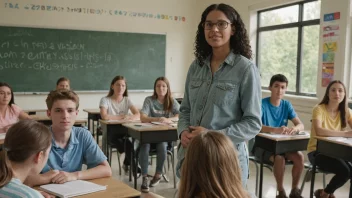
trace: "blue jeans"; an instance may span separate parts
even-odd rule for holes
[[[139,162],[141,167],[141,171],[142,175],[147,175],[148,173],[149,158],[150,144],[142,144],[141,146],[140,144],[139,158]],[[167,146],[167,142],[161,142],[163,143],[158,143],[156,144],[157,158],[156,170],[156,174],[162,174],[163,172],[162,168],[163,169],[165,158],[166,160]]]

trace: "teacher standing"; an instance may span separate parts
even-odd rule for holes
[[[261,90],[260,77],[256,66],[250,61],[252,54],[247,32],[240,16],[234,8],[225,4],[214,4],[206,8],[201,17],[197,32],[195,44],[195,55],[196,59],[191,65],[188,72],[185,87],[184,98],[181,105],[178,126],[178,133],[182,144],[178,151],[178,161],[177,170],[178,176],[188,146],[192,138],[208,130],[215,130],[228,136],[238,150],[238,156],[242,172],[242,183],[245,187],[248,177],[248,153],[245,141],[252,139],[258,134],[261,128]]]

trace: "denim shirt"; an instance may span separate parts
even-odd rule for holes
[[[188,72],[185,87],[184,97],[181,105],[178,126],[178,133],[179,135],[190,126],[201,126],[207,129],[220,132],[226,135],[231,139],[238,151],[240,164],[242,169],[242,176],[243,182],[246,182],[248,175],[248,153],[245,141],[252,139],[261,131],[261,88],[259,72],[254,64],[246,58],[240,55],[231,52],[220,66],[218,70],[212,75],[210,64],[210,55],[205,61],[204,65],[201,67],[196,59],[191,65]],[[179,163],[177,167],[178,172],[183,161],[186,149],[181,146],[178,152],[178,157]]]

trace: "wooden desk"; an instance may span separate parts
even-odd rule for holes
[[[29,114],[30,115],[36,115],[37,112],[45,112],[48,110],[46,109],[25,109],[27,110],[22,110],[25,112]]]
[[[101,118],[100,113],[100,109],[83,109],[83,111],[88,113],[88,130],[90,130],[91,128],[91,122],[90,122],[92,119],[92,131],[91,131],[93,135],[94,138],[95,131],[94,133],[95,127],[95,123],[93,122],[97,121],[98,122]]]
[[[105,191],[101,191],[93,193],[80,196],[78,197],[85,198],[94,198],[98,197],[103,198],[119,198],[136,197],[140,197],[141,193],[142,192],[137,191],[121,181],[115,179],[111,177],[107,177],[109,178],[102,178],[98,179],[88,180],[89,181],[96,184],[103,185],[107,186],[107,189]],[[35,187],[36,190],[39,187]]]
[[[120,129],[122,128],[122,124],[130,122],[135,123],[140,123],[140,121],[131,121],[113,120],[115,121],[109,120],[99,120],[102,130],[102,150],[105,155],[107,155],[107,134],[110,133],[115,133],[117,132],[125,129],[126,130],[126,134],[127,136],[127,132],[126,128]]]
[[[310,137],[309,135],[301,135],[282,137],[275,137],[275,135],[273,135],[265,133],[259,133],[255,138],[255,143],[256,147],[258,147],[266,151],[271,152],[277,155],[277,154],[281,154],[289,152],[302,151],[306,150],[307,149],[307,145]],[[259,198],[262,198],[262,194],[263,172],[263,157],[264,151],[261,156],[260,173],[260,179]]]
[[[135,139],[139,140],[139,144],[152,143],[169,142],[173,142],[178,140],[178,136],[177,129],[176,127],[162,125],[158,125],[142,126],[135,123],[128,123],[124,124],[121,124],[128,129],[128,133],[132,138],[132,145],[134,145]],[[137,170],[138,163],[138,158],[133,148],[131,151],[132,160],[131,165],[135,166],[135,170]],[[134,171],[134,188],[137,189],[137,171]],[[174,188],[176,188],[176,179],[174,176]],[[172,167],[173,171],[175,171],[174,162]],[[173,157],[174,159],[174,149],[172,149]]]
[[[37,121],[42,123],[48,126],[50,126],[52,123],[51,118],[47,117],[49,116],[43,115],[40,116],[36,115],[30,115],[30,118]],[[75,122],[74,126],[82,126],[86,125],[87,121],[86,119],[76,119]]]
[[[352,162],[352,142],[342,141],[343,138],[337,137],[333,138],[329,137],[322,137],[316,136],[317,142],[317,147],[316,151],[320,153],[321,154],[335,158],[339,158],[344,160],[347,161]],[[313,198],[314,184],[315,178],[316,166],[317,165],[313,164],[312,177],[311,182],[310,197]]]

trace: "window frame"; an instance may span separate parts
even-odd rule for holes
[[[303,96],[316,97],[316,93],[314,94],[301,92],[301,77],[302,69],[303,35],[303,28],[308,26],[319,25],[320,30],[320,18],[316,19],[303,21],[304,9],[304,5],[311,2],[320,1],[318,0],[306,0],[304,1],[298,2],[279,6],[261,10],[257,11],[257,20],[256,43],[256,63],[258,68],[260,69],[259,52],[260,48],[259,43],[260,45],[260,36],[259,36],[261,32],[266,32],[270,31],[277,30],[292,28],[298,28],[297,50],[296,67],[296,91],[286,91],[287,94],[298,95]],[[283,8],[293,6],[298,5],[298,21],[296,22],[276,25],[272,25],[263,27],[260,27],[260,17],[262,13]],[[262,89],[268,90],[268,85],[262,86]]]

